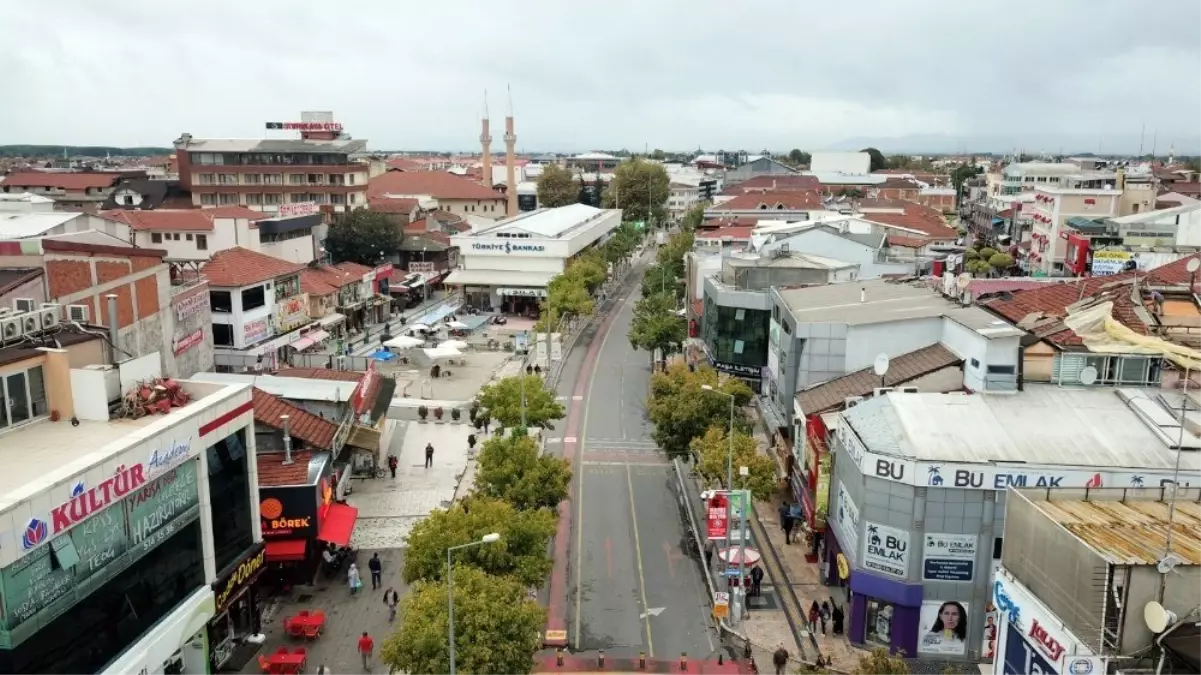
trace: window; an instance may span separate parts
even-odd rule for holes
[[[988,365],[986,371],[989,374],[1002,374],[1011,375],[1016,374],[1016,366],[1010,365]]]
[[[246,430],[242,429],[207,449],[209,469],[209,493],[214,531],[223,533],[215,539],[216,570],[221,570],[233,563],[253,542],[253,523],[250,516],[250,483],[248,474],[245,441]]]
[[[161,244],[163,240],[162,233],[157,232],[153,232],[151,235],[151,242],[154,244]]]
[[[281,195],[272,193],[273,194],[263,194],[263,205],[279,205],[281,202]]]
[[[734,317],[736,321],[743,321],[745,317],[745,309],[740,308],[735,311],[735,317]]]
[[[351,173],[353,174],[346,174],[347,184],[351,185],[355,185],[355,174]]]
[[[313,185],[324,184],[324,176],[320,174],[307,174],[307,180],[308,184]]]
[[[249,205],[262,205],[263,201],[263,195],[256,193],[252,193],[250,194],[246,194],[246,203]]]
[[[196,248],[199,250],[207,250],[207,235],[201,234],[197,234],[195,239],[196,243]]]
[[[980,362],[975,358],[971,358],[970,360],[970,364],[972,368],[977,369],[980,367]]]
[[[36,366],[27,370],[10,373],[0,377],[0,393],[4,398],[0,400],[0,429],[15,425],[22,424],[47,414],[46,397],[42,366]]]
[[[260,174],[254,173],[250,173],[248,174],[243,174],[243,183],[249,185],[254,185],[261,184],[262,178]]]
[[[242,312],[250,311],[265,306],[265,291],[263,286],[252,287],[241,292]]]
[[[204,173],[206,174],[198,174],[198,180],[199,184],[204,185],[211,185],[215,183],[215,179],[214,174]]]
[[[200,194],[200,201],[201,205],[206,206],[215,206],[217,203],[217,199],[215,194],[210,193]]]
[[[349,203],[353,205],[354,204],[358,203],[358,197],[359,197],[358,193],[353,193],[349,195]]]
[[[345,204],[346,200],[345,195],[339,194],[334,193],[329,195],[329,202],[332,204]]]
[[[294,185],[304,185],[306,177],[305,174],[289,174],[288,179],[289,184]]]
[[[188,241],[192,241],[194,236],[192,233],[187,233],[186,236],[186,240]]]
[[[122,200],[122,205],[134,205],[134,199],[132,195],[123,195]],[[1137,210],[1137,204],[1135,208]]]
[[[232,303],[230,291],[220,291],[214,290],[209,292],[210,298],[210,304],[212,313],[232,313]]]
[[[214,345],[219,346],[234,346],[234,342],[232,326],[225,324],[212,324],[214,340]]]
[[[179,241],[180,239],[180,234],[178,233],[174,233],[170,235],[173,240],[175,241]]]
[[[270,185],[282,185],[282,174],[263,174],[263,184]]]
[[[891,624],[894,612],[894,608],[891,604],[873,599],[869,599],[867,603],[866,626],[866,642],[886,647],[891,647]]]
[[[301,203],[309,201],[307,193],[289,193],[289,201],[292,203]]]
[[[219,205],[236,205],[239,203],[237,194],[223,194],[219,195]]]
[[[217,180],[218,184],[225,185],[236,185],[238,182],[236,174],[217,174]]]

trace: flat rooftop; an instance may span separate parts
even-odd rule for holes
[[[1020,495],[1032,503],[1039,512],[1095,551],[1109,563],[1117,565],[1156,565],[1164,554],[1169,522],[1169,502],[1162,499],[1132,497],[1127,490],[1105,490],[1090,491],[1087,499],[1061,498],[1044,490],[1016,490]],[[1171,517],[1172,552],[1181,558],[1184,565],[1201,565],[1201,504],[1198,500],[1200,491],[1196,488],[1185,488],[1178,493],[1174,513]]]
[[[341,403],[349,401],[358,383],[297,377],[282,377],[270,375],[231,373],[201,372],[194,375],[189,379],[197,381],[224,384],[249,384],[265,392],[285,399],[332,402]]]
[[[883,280],[832,284],[776,291],[799,323],[837,323],[851,325],[864,325],[925,318],[946,317],[988,338],[1014,337],[1024,335],[1023,331],[976,306],[964,307],[947,299],[927,286],[904,283],[893,283]]]
[[[271,153],[314,153],[349,154],[365,151],[367,140],[340,140],[270,139],[191,139],[184,148],[189,152]],[[193,165],[194,170],[201,165]]]
[[[1178,452],[1167,445],[1160,434],[1127,400],[1142,389],[1084,388],[1074,389],[1048,385],[1027,384],[1025,390],[1011,395],[963,395],[931,393],[891,393],[862,402],[843,414],[849,424],[871,452],[922,461],[957,463],[1027,463],[1037,465],[1173,470],[1176,465]],[[1201,473],[1201,452],[1187,449],[1179,454],[1181,471]]]
[[[467,236],[480,237],[492,237],[507,233],[525,232],[543,238],[557,239],[567,237],[574,230],[604,215],[617,212],[616,210],[602,209],[583,204],[573,204],[561,207],[541,209],[501,221],[490,227],[476,231]]]

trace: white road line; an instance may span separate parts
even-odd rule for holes
[[[563,438],[563,443],[568,444],[573,444],[577,443],[577,438],[575,437],[567,437]]]

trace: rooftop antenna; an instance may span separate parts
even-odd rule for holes
[[[1140,137],[1140,143],[1139,147],[1138,156],[1141,158],[1143,154],[1145,135],[1145,128],[1146,126],[1144,121],[1141,128]]]
[[[873,372],[880,377],[881,387],[885,387],[885,377],[890,365],[890,359],[887,353],[881,352],[875,358],[873,365]]]

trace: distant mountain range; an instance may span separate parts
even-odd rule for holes
[[[0,145],[0,157],[61,157],[65,154],[69,157],[94,157],[101,158],[107,155],[140,157],[166,155],[175,151],[171,148],[159,147],[133,147],[127,148],[103,146],[79,146],[29,145],[17,144],[19,145]]]
[[[1140,134],[1122,134],[1093,137],[1084,135],[1040,134],[979,134],[960,136],[937,134],[917,134],[895,137],[863,137],[844,139],[824,150],[855,151],[870,147],[878,148],[884,155],[897,154],[961,154],[980,153],[1003,154],[1017,150],[1032,155],[1044,153],[1069,156],[1085,153],[1101,155],[1137,155],[1140,150]],[[1165,156],[1173,145],[1177,157],[1201,155],[1201,136],[1193,135],[1168,138],[1161,134],[1155,139],[1149,131],[1141,140],[1142,154],[1149,154],[1153,151],[1159,156]]]

